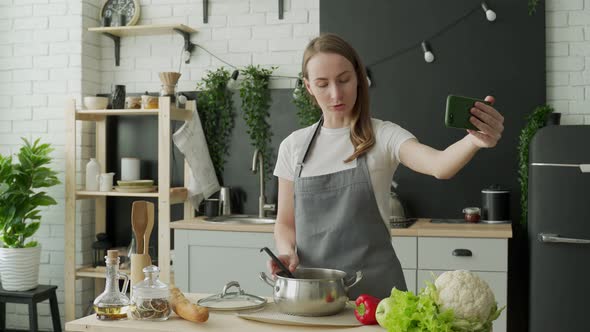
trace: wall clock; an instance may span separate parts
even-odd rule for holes
[[[135,25],[139,19],[140,13],[140,7],[139,0],[105,0],[100,11],[100,19],[102,23],[104,17],[110,18],[111,26],[126,26]],[[123,14],[125,17],[125,24],[119,24],[119,14]]]

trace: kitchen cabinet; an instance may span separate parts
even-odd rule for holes
[[[507,239],[458,238],[457,238],[431,237],[418,237],[418,260],[417,283],[422,288],[426,280],[433,281],[433,274],[437,276],[448,270],[456,270],[460,269],[473,271],[489,284],[499,305],[503,306],[507,304],[507,270],[508,244]],[[494,332],[506,332],[506,310],[504,310],[499,318],[494,323]]]
[[[416,282],[417,274],[417,237],[410,237],[392,236],[392,244],[402,267],[408,290],[409,290],[415,293],[417,284]]]
[[[79,265],[76,260],[76,247],[82,243],[76,240],[77,228],[88,221],[81,222],[82,214],[77,203],[82,200],[93,200],[95,209],[94,221],[96,233],[106,232],[106,197],[132,197],[140,200],[148,197],[157,198],[158,222],[158,256],[161,279],[168,284],[171,278],[170,261],[170,205],[175,204],[184,204],[184,215],[187,219],[194,211],[186,199],[187,193],[186,188],[170,188],[171,121],[188,121],[196,108],[196,101],[188,101],[186,109],[176,109],[168,97],[159,97],[160,109],[127,109],[77,110],[74,98],[68,101],[66,107],[66,164],[65,193],[66,200],[65,221],[65,261],[64,265],[65,275],[65,321],[74,320],[76,313],[76,301],[80,302],[80,297],[76,294],[77,278],[95,278],[95,291],[101,292],[104,285],[105,268]],[[101,166],[101,173],[106,172],[106,152],[107,116],[154,116],[158,118],[158,141],[153,143],[158,145],[158,176],[156,180],[159,191],[151,193],[126,193],[114,191],[103,192],[85,191],[78,183],[77,154],[79,150],[77,143],[77,134],[80,130],[81,121],[92,121],[96,123],[96,158]],[[187,168],[185,164],[185,183]],[[83,248],[90,248],[86,243]]]
[[[263,296],[272,296],[272,289],[259,279],[259,273],[268,271],[266,265],[269,258],[265,253],[260,253],[260,248],[267,246],[274,250],[273,234],[264,233],[209,231],[175,230],[175,256],[174,260],[176,285],[185,292],[198,293],[213,293],[220,292],[226,283],[234,280],[239,282],[243,289],[249,292]],[[393,237],[392,242],[402,266],[408,289],[416,292],[416,257],[417,237]]]
[[[242,289],[248,293],[272,297],[272,288],[262,281],[259,277],[260,272],[267,272],[266,262],[270,257],[259,249],[267,247],[274,251],[274,241],[272,233],[205,231],[176,230],[174,246],[175,250],[174,264],[176,285],[184,292],[197,293],[220,293],[227,282],[232,281],[238,281]]]

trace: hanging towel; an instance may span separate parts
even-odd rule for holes
[[[221,189],[213,166],[199,116],[195,109],[191,119],[187,122],[173,134],[173,140],[176,146],[184,155],[189,167],[188,200],[197,211],[202,200],[207,198]]]

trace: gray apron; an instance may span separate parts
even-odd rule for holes
[[[307,155],[323,123],[322,118],[313,132],[307,139],[302,153],[298,158],[295,176],[295,211],[297,251],[302,267],[330,268],[345,271],[349,277],[354,276],[356,271],[362,270],[364,278],[349,291],[349,298],[354,299],[359,295],[365,293],[381,298],[389,297],[392,287],[405,291],[407,289],[401,266],[392,246],[390,232],[384,223],[379,211],[369,174],[365,154],[357,159],[357,167],[330,174],[301,178],[301,173]]]

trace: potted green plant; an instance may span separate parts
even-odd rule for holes
[[[521,215],[520,224],[525,230],[527,225],[528,215],[528,188],[529,154],[529,146],[531,141],[538,130],[544,126],[547,118],[550,113],[554,112],[554,109],[548,105],[543,105],[535,108],[533,112],[526,117],[526,123],[521,132],[519,137],[518,152],[519,157],[518,172],[518,179],[521,189],[521,195],[520,199],[521,207]]]
[[[303,78],[301,72],[297,81],[297,86],[293,93],[293,102],[297,109],[297,115],[300,125],[305,127],[309,126],[313,124],[319,120],[322,114],[321,110],[313,100],[303,85]]]
[[[219,183],[223,184],[223,173],[225,162],[225,158],[229,152],[231,136],[235,121],[234,122],[235,115],[232,98],[234,92],[226,87],[231,77],[230,72],[222,67],[214,71],[207,71],[206,76],[202,78],[202,82],[197,85],[199,92],[197,104],[206,140],[211,158]]]
[[[272,133],[268,119],[270,116],[269,110],[271,102],[271,94],[269,88],[270,75],[271,76],[276,67],[272,67],[269,69],[258,66],[250,65],[240,71],[243,78],[239,90],[242,103],[241,105],[244,119],[248,128],[247,132],[251,140],[251,145],[262,153],[264,164],[264,171],[267,178],[271,176],[272,172],[271,165],[272,149],[270,145]]]
[[[28,140],[23,138],[24,143],[16,156],[18,163],[13,163],[13,157],[0,155],[0,245],[0,280],[4,289],[14,291],[22,291],[37,288],[41,247],[37,241],[26,241],[39,230],[41,217],[39,207],[44,206],[57,205],[56,201],[45,192],[42,188],[48,188],[60,183],[57,177],[57,173],[46,166],[52,161],[49,153],[54,150],[47,144],[41,144],[37,138],[32,145]]]

